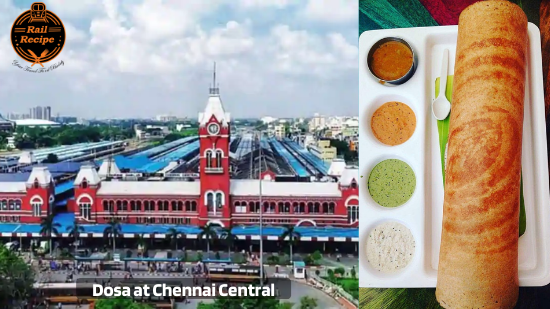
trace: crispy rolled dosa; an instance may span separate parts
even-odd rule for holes
[[[513,308],[517,300],[519,290],[518,275],[518,243],[522,137],[527,45],[528,47],[527,19],[524,13],[518,6],[507,1],[479,1],[464,10],[459,19],[457,48],[446,174],[442,233],[436,295],[439,302],[444,308]]]

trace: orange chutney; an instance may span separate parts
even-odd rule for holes
[[[374,73],[378,78],[389,81],[396,80],[406,75],[413,65],[413,54],[406,44],[396,41],[391,41],[383,44],[375,51],[372,57],[371,67]]]

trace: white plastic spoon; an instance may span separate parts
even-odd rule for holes
[[[443,55],[442,67],[439,86],[440,90],[437,99],[433,101],[432,105],[432,109],[434,117],[438,120],[442,120],[446,119],[449,114],[451,109],[451,105],[445,95],[446,91],[447,81],[448,68],[449,56],[449,50],[445,48]]]

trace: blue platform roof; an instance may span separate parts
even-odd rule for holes
[[[67,206],[69,200],[73,198],[71,197],[69,197],[58,201],[56,201],[54,205],[57,207],[62,207]]]
[[[323,174],[326,175],[328,174],[329,167],[326,166],[324,161],[314,155],[306,149],[302,147],[295,142],[285,137],[284,142],[305,159]]]
[[[55,195],[58,195],[64,193],[68,191],[73,190],[74,186],[74,183],[71,179],[70,181],[64,182],[65,183],[56,184],[55,189]]]
[[[310,176],[310,174],[302,164],[285,148],[281,144],[277,139],[271,138],[270,141],[277,153],[284,158],[284,159],[291,167],[296,173],[297,175],[301,177],[305,177]]]
[[[147,164],[136,170],[137,172],[142,173],[154,173],[159,171],[165,168],[169,163],[170,162],[152,162],[148,164]]]
[[[133,234],[166,234],[170,228],[174,228],[181,233],[186,234],[198,234],[202,231],[198,226],[175,225],[154,225],[132,224],[121,224],[122,233]],[[354,228],[312,227],[296,227],[295,231],[299,233],[303,237],[358,237],[358,229]],[[0,226],[0,232],[9,233],[39,233],[41,228],[39,224],[22,224],[2,223]],[[74,214],[70,213],[63,213],[57,215],[54,220],[62,226],[57,231],[63,233],[67,233],[74,222]],[[252,226],[250,227],[234,227],[231,231],[236,235],[259,235],[260,230],[258,226]],[[85,233],[103,233],[109,224],[96,224],[94,225],[82,225]],[[263,236],[281,236],[285,229],[284,227],[263,227]]]
[[[28,172],[32,171],[33,167],[39,166],[43,166],[47,167],[51,174],[52,173],[77,173],[80,169],[82,165],[84,165],[95,164],[92,162],[58,162],[60,163],[48,164],[41,164],[37,165],[29,166],[22,168],[22,171]]]
[[[30,172],[26,172],[24,173],[0,173],[0,182],[25,182],[28,180],[31,173]],[[62,175],[66,175],[66,173],[51,173],[54,178]]]
[[[135,171],[152,162],[147,156],[141,156],[125,157],[121,155],[120,155],[113,157],[115,163],[119,169],[128,169],[134,171]],[[101,160],[96,162],[100,165],[104,161]]]
[[[182,147],[178,149],[168,153],[165,155],[156,159],[155,161],[163,162],[176,161],[186,157],[190,154],[198,150],[200,146],[200,144],[198,140],[197,140]]]
[[[198,139],[198,137],[196,136],[189,136],[191,137],[186,137],[155,147],[135,154],[129,157],[132,158],[140,156],[151,157],[152,157],[168,150],[184,144],[191,141]]]

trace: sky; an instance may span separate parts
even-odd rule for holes
[[[217,62],[217,78],[224,107],[234,118],[270,116],[275,117],[311,117],[315,112],[325,115],[354,116],[358,115],[358,51],[357,46],[358,0],[68,0],[43,0],[47,8],[62,19],[68,37],[60,55],[46,66],[62,60],[65,65],[50,72],[38,74],[26,72],[12,65],[13,60],[24,62],[14,51],[9,40],[10,29],[17,16],[28,9],[34,1],[20,0],[0,0],[0,113],[27,112],[31,106],[52,106],[52,115],[68,115],[86,118],[150,118],[160,114],[195,118],[204,108],[212,80],[213,62]]]

